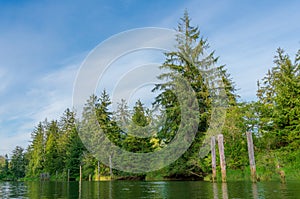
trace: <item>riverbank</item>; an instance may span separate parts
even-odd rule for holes
[[[265,167],[257,167],[257,181],[267,182],[270,181],[277,181],[279,182],[283,181],[281,173],[283,173],[275,170],[277,169],[267,171]],[[251,175],[250,168],[247,168],[243,170],[239,170],[227,169],[226,173],[227,175],[227,181],[229,182],[242,181],[251,181]],[[297,168],[293,167],[286,167],[279,170],[284,172],[284,181],[299,181],[300,183],[300,167]],[[222,171],[218,171],[217,176],[217,182],[221,182],[222,181],[221,172]],[[204,181],[211,181],[211,173],[204,178]]]
[[[189,178],[176,178],[164,177],[159,175],[153,176],[155,175],[147,175],[143,178],[134,176],[115,176],[112,178],[109,176],[100,176],[100,179],[92,178],[90,180],[86,179],[82,181],[95,181],[93,182],[100,181],[207,181],[211,181],[211,174],[207,174],[203,179],[195,178],[187,177]],[[251,176],[250,169],[241,170],[237,170],[227,169],[227,182],[234,182],[238,181],[251,182]],[[281,182],[282,180],[280,174],[275,172],[265,172],[265,168],[261,168],[257,167],[257,181],[265,182],[274,181]],[[285,175],[285,181],[300,181],[300,168],[297,169],[293,168],[283,168]],[[36,177],[37,178],[23,178],[16,181],[30,182],[41,181],[41,179]],[[45,181],[54,181],[67,182],[66,178],[57,178],[54,176]],[[222,179],[220,171],[218,171],[216,181],[221,183]],[[73,179],[69,181],[79,181],[79,179]],[[13,180],[1,180],[4,181],[15,181]]]

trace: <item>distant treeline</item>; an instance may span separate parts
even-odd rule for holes
[[[165,53],[166,59],[160,68],[169,70],[157,78],[166,82],[155,86],[154,90],[160,93],[156,98],[152,108],[146,108],[139,99],[131,110],[123,99],[115,112],[110,112],[112,103],[105,89],[100,96],[92,95],[86,102],[82,115],[83,120],[79,121],[74,111],[67,108],[59,120],[40,122],[31,133],[31,142],[26,149],[18,146],[13,150],[10,156],[4,154],[0,158],[0,180],[37,179],[41,173],[48,173],[53,177],[55,176],[62,180],[66,180],[68,169],[71,178],[78,179],[79,175],[79,165],[82,165],[82,178],[87,180],[90,174],[95,180],[98,170],[98,160],[89,152],[80,139],[78,128],[81,122],[89,123],[87,114],[93,112],[105,135],[116,145],[132,152],[139,153],[147,153],[161,150],[171,142],[175,136],[182,118],[182,105],[173,91],[175,79],[179,76],[187,80],[194,91],[199,108],[197,113],[199,120],[196,134],[190,146],[178,160],[160,170],[149,173],[136,174],[113,170],[113,176],[119,177],[201,179],[211,174],[211,158],[209,153],[204,157],[199,157],[199,150],[212,120],[213,100],[212,93],[218,89],[211,84],[208,77],[217,77],[223,80],[223,88],[226,93],[226,120],[221,132],[224,136],[227,169],[243,171],[248,169],[247,143],[245,133],[248,131],[253,132],[256,160],[259,178],[270,179],[278,167],[283,168],[286,172],[293,171],[299,175],[300,157],[300,50],[293,61],[283,50],[279,48],[274,59],[274,65],[258,83],[257,102],[240,102],[236,92],[235,84],[226,70],[225,66],[217,66],[218,57],[214,56],[214,51],[210,52],[208,42],[200,33],[198,27],[191,26],[189,17],[186,11],[178,24],[177,30],[181,33],[177,37],[176,51]],[[156,123],[155,128],[151,129],[151,137],[143,138],[133,136],[141,128],[151,123]],[[106,176],[110,175],[109,165],[100,164],[100,176]],[[159,123],[158,106],[163,108],[165,118],[164,123]]]

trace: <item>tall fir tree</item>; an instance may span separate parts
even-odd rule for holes
[[[57,172],[61,172],[61,165],[63,164],[62,157],[58,150],[58,143],[60,131],[58,126],[57,121],[54,121],[54,120],[50,122],[46,129],[46,133],[45,150],[45,155],[44,170],[50,174],[55,174],[57,170]]]
[[[43,172],[44,168],[45,156],[45,139],[46,137],[45,128],[42,122],[40,122],[36,128],[34,130],[31,135],[32,137],[32,141],[28,148],[28,155],[29,163],[27,169],[28,170],[27,175],[31,177],[35,177],[40,175],[39,174]]]
[[[201,146],[203,137],[208,129],[210,121],[213,99],[213,94],[219,92],[216,90],[224,89],[226,92],[229,104],[235,105],[236,101],[236,96],[234,93],[235,89],[232,81],[226,71],[224,66],[215,67],[218,60],[219,59],[215,57],[214,52],[207,53],[209,50],[209,44],[201,35],[198,27],[193,27],[187,11],[185,11],[183,18],[180,19],[177,30],[179,33],[177,36],[177,43],[175,51],[166,53],[166,59],[160,69],[167,69],[169,72],[160,75],[159,78],[166,81],[166,83],[159,84],[153,89],[163,91],[156,97],[156,103],[160,104],[166,108],[166,121],[159,133],[159,137],[167,143],[171,141],[175,136],[181,121],[182,109],[180,109],[180,104],[174,92],[174,82],[178,76],[186,80],[192,88],[195,94],[199,108],[198,116],[199,118],[199,122],[195,138],[190,147],[177,161],[170,166],[171,170],[170,173],[181,173],[185,175],[189,175],[201,172],[201,169],[199,165],[199,157],[198,153]],[[214,78],[217,78],[223,81],[223,85],[221,89],[215,81],[214,83]],[[193,121],[188,121],[187,125],[192,125]]]
[[[299,98],[300,94],[300,49],[297,53],[293,62],[288,55],[285,53],[283,49],[279,48],[275,57],[274,62],[275,65],[258,84],[257,96],[259,100],[260,132],[265,139],[270,149],[274,149],[289,146],[297,147],[300,146],[300,136],[299,132],[300,126],[300,102]]]
[[[142,153],[149,152],[151,151],[150,134],[151,133],[149,128],[148,127],[150,120],[150,119],[146,114],[146,108],[145,108],[140,100],[138,100],[133,108],[133,113],[132,113],[130,125],[128,127],[128,134],[126,138],[123,143],[123,146],[126,150],[137,153]]]
[[[21,178],[25,177],[25,172],[26,164],[25,153],[23,148],[19,146],[16,146],[16,147],[13,151],[10,164],[11,164],[11,170],[10,168],[13,180],[17,180]]]

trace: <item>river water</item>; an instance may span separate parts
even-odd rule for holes
[[[152,198],[190,199],[203,198],[215,199],[220,198],[296,198],[300,198],[300,182],[287,182],[285,185],[278,182],[261,182],[254,184],[250,182],[241,182],[215,183],[196,181],[112,181],[107,181],[105,182],[68,182],[0,182],[0,198],[30,198],[34,199],[47,198],[51,199],[58,198],[62,198],[91,199],[95,198],[112,199],[124,198],[128,199],[143,198],[145,199]]]

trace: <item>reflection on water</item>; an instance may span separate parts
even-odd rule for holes
[[[222,183],[222,193],[223,199],[228,199],[228,194],[227,183]]]
[[[27,192],[27,187],[24,183],[16,182],[0,182],[0,198],[19,198],[19,196],[24,196]]]
[[[258,183],[244,182],[214,183],[194,181],[164,181],[160,182],[132,181],[108,181],[106,182],[51,182],[0,182],[0,198],[68,198],[88,199],[95,198],[99,199],[102,198],[108,199],[119,198],[176,198],[180,199],[185,198],[215,198],[213,199],[221,198],[225,199],[230,198],[253,198],[257,199],[264,198],[297,198],[300,194],[300,182],[287,182],[287,184],[282,184],[278,182],[262,182]]]
[[[254,199],[258,199],[259,198],[258,195],[257,184],[256,183],[252,183],[252,194]]]
[[[213,197],[214,199],[218,199],[219,198],[218,195],[218,188],[217,183],[213,183]]]

